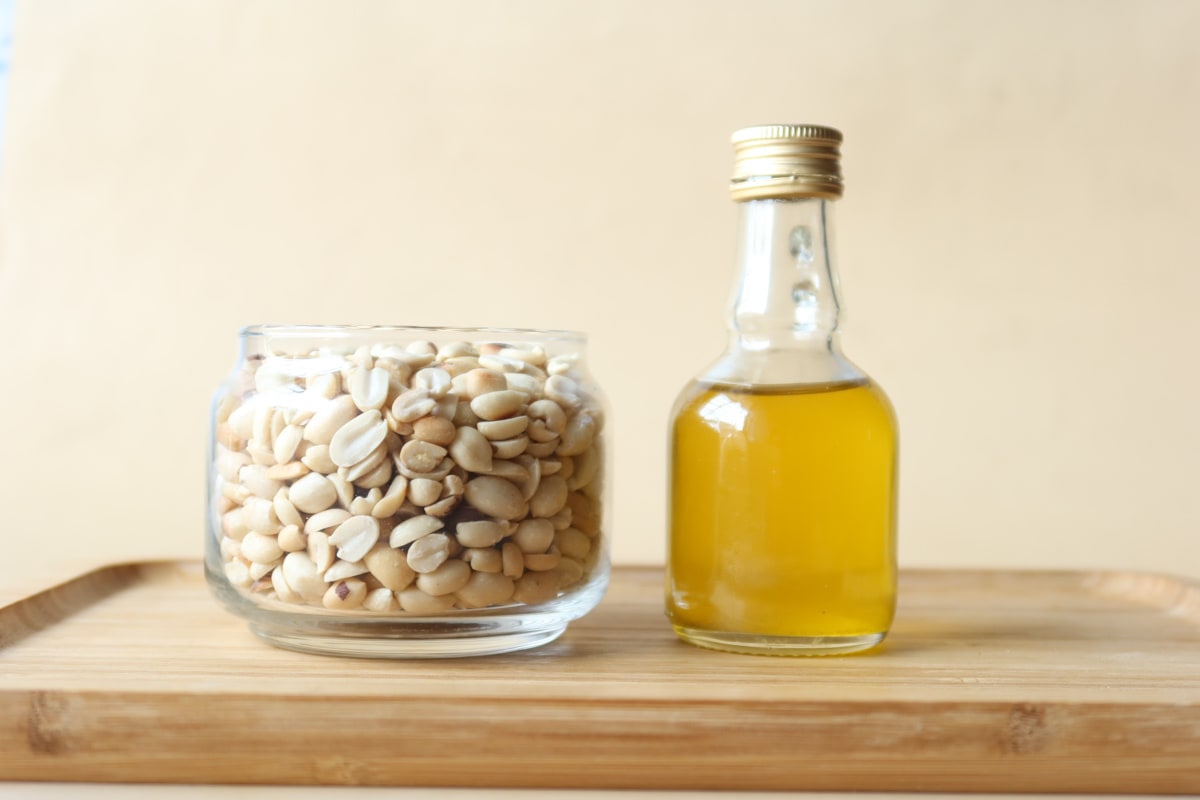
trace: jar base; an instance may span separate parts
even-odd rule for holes
[[[781,636],[706,630],[674,625],[675,632],[683,641],[703,648],[743,654],[774,656],[822,656],[843,655],[865,651],[879,645],[886,636],[885,632],[861,635],[845,636]]]
[[[294,629],[250,624],[252,632],[267,643],[280,648],[312,654],[362,658],[391,659],[422,659],[461,658],[504,654],[539,647],[554,641],[566,631],[566,624],[543,629],[482,635],[475,633],[469,636],[431,638],[415,633],[411,636],[399,635],[369,636],[340,636],[316,635]]]

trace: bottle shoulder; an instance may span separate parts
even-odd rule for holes
[[[747,351],[731,347],[681,389],[671,412],[677,414],[703,395],[722,394],[733,397],[802,397],[808,395],[826,395],[847,390],[856,390],[857,402],[878,407],[882,415],[895,420],[895,410],[885,390],[862,369],[843,355],[835,346],[824,348]]]
[[[696,381],[745,386],[821,386],[870,380],[868,374],[833,347],[812,347],[808,348],[777,348],[758,350],[732,349],[726,351],[697,376]]]
[[[683,427],[699,424],[730,435],[735,431],[748,435],[771,436],[779,425],[787,427],[839,424],[847,424],[860,433],[871,432],[894,440],[898,432],[897,419],[891,402],[880,386],[870,379],[865,378],[827,383],[748,385],[694,380],[681,391],[672,410],[672,419],[677,433]]]

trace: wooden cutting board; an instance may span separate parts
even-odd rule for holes
[[[873,654],[821,659],[763,658],[705,651],[676,641],[661,612],[661,569],[621,567],[603,604],[550,646],[519,654],[447,661],[366,661],[301,654],[267,647],[209,597],[199,563],[139,563],[107,568],[0,609],[0,777],[7,780],[619,788],[1200,793],[1200,588],[1168,577],[1116,572],[911,571],[903,573],[898,621],[886,644]]]

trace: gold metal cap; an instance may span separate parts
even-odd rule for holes
[[[837,129],[813,125],[774,124],[743,128],[734,133],[731,140],[734,147],[734,168],[730,187],[733,200],[738,202],[757,199],[811,197],[834,199],[842,197],[843,185],[840,167],[840,146],[843,136]]]

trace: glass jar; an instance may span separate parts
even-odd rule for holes
[[[207,578],[217,597],[267,642],[290,649],[352,656],[395,657],[469,656],[514,651],[549,643],[600,601],[609,577],[603,396],[585,368],[585,336],[573,332],[532,330],[256,325],[241,330],[241,358],[214,396],[208,493]]]
[[[774,655],[813,655],[846,653],[869,648],[881,642],[892,623],[896,597],[897,427],[891,404],[881,388],[842,354],[838,338],[840,300],[832,241],[832,201],[842,196],[838,131],[816,125],[776,125],[750,128],[734,133],[735,167],[731,191],[739,210],[739,256],[726,351],[679,394],[672,416],[667,613],[678,635],[688,642],[716,649]]]

